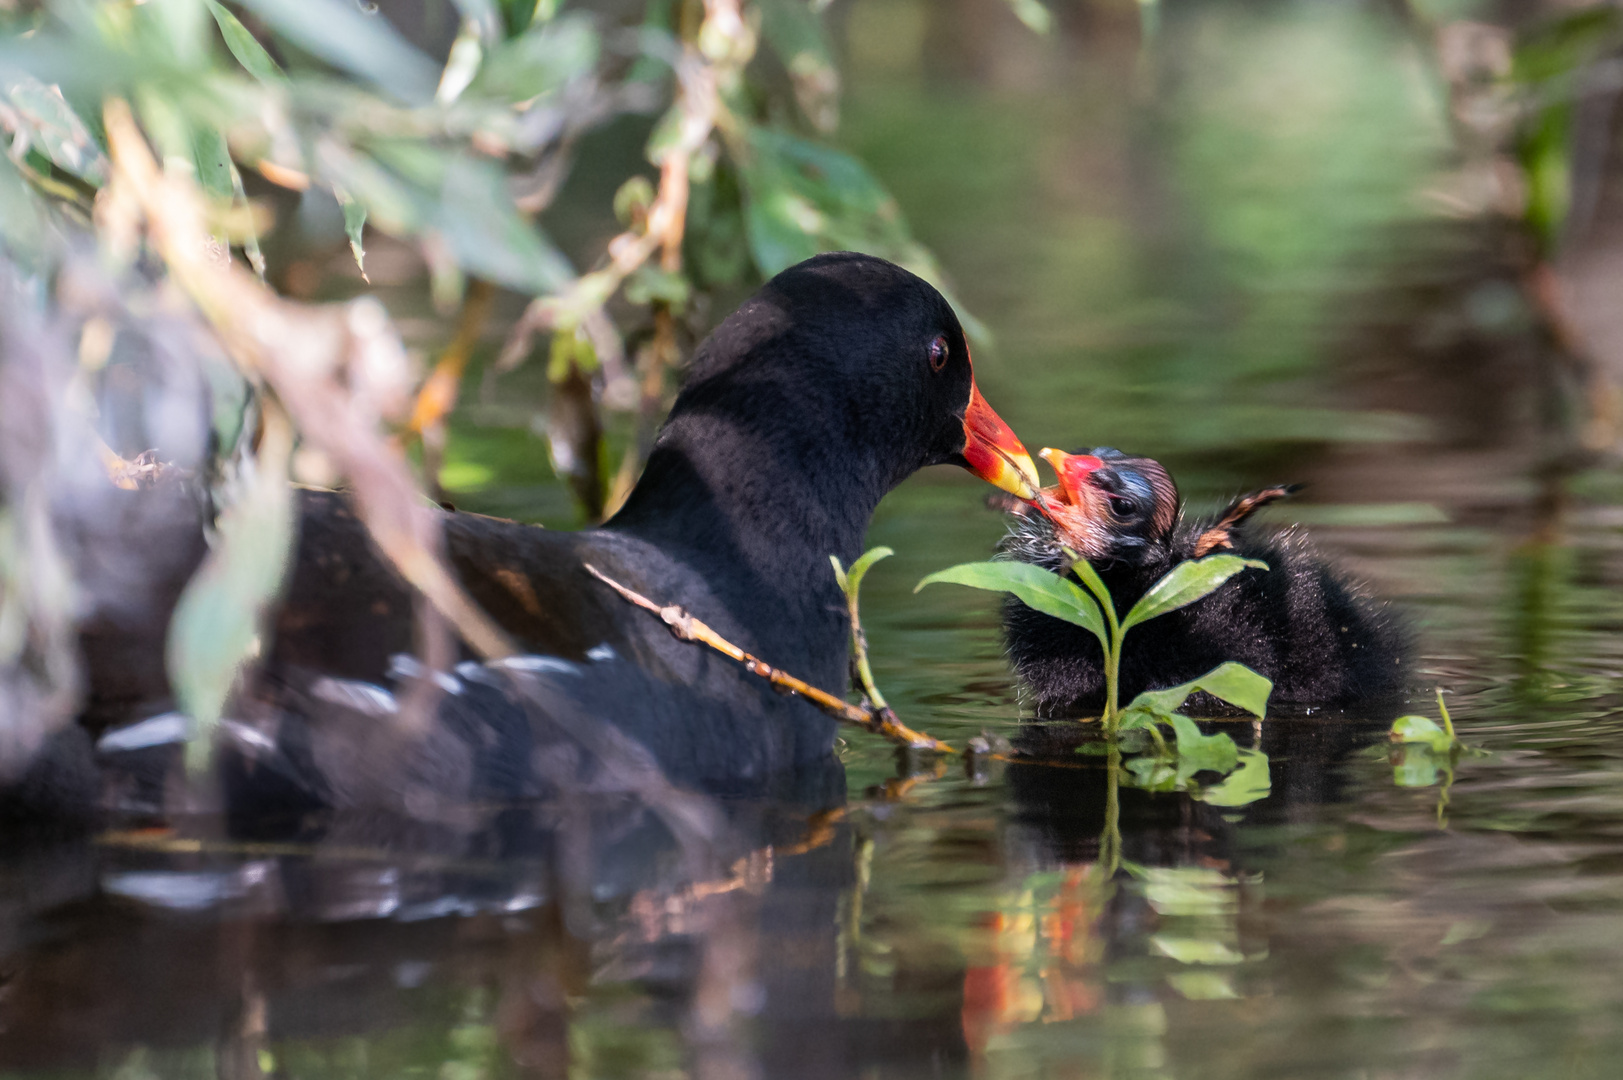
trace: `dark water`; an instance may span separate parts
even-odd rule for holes
[[[1623,483],[1606,470],[1572,475],[1558,500],[1533,475],[1547,445],[1538,339],[1492,225],[1427,215],[1421,195],[1441,174],[1437,109],[1404,44],[1375,16],[1320,4],[1195,12],[1162,24],[1160,66],[1145,70],[1135,12],[1096,14],[1049,44],[984,11],[957,33],[926,4],[875,3],[846,15],[853,75],[845,137],[881,171],[998,339],[976,353],[986,394],[1033,446],[1111,443],[1164,457],[1196,504],[1273,480],[1309,480],[1309,493],[1273,518],[1304,523],[1326,554],[1400,608],[1420,640],[1413,708],[1435,715],[1431,692],[1444,687],[1462,739],[1481,750],[1438,772],[1396,763],[1382,723],[1315,719],[1230,725],[1239,744],[1269,750],[1272,793],[1243,807],[1112,788],[1098,757],[1034,763],[909,759],[861,732],[843,738],[844,807],[733,806],[726,859],[700,874],[622,806],[550,848],[511,858],[353,823],[318,846],[253,845],[195,826],[28,848],[0,864],[0,1068],[15,1075],[381,1077],[1569,1077],[1614,1075],[1623,1056],[1623,636]],[[946,588],[910,593],[924,573],[986,555],[1003,527],[972,480],[943,470],[914,478],[883,504],[870,538],[899,552],[871,573],[863,598],[878,679],[906,721],[950,742],[1028,734],[989,596]],[[468,501],[546,518],[566,504],[491,452]],[[1118,836],[1122,870],[1100,861]]]

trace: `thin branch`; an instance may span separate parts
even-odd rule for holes
[[[909,728],[900,722],[890,710],[877,711],[851,704],[763,661],[728,641],[703,622],[678,605],[661,605],[609,577],[590,564],[585,564],[585,569],[629,602],[657,615],[679,640],[704,644],[744,665],[750,673],[766,679],[777,689],[798,694],[840,721],[852,724],[906,746],[952,753],[956,751],[947,744]]]

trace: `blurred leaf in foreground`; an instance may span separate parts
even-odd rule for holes
[[[9,149],[14,159],[21,157],[31,145],[37,146],[57,167],[94,185],[102,184],[107,178],[107,160],[85,125],[64,98],[59,88],[47,85],[25,73],[6,77],[0,102],[0,124],[12,132],[13,144]]]
[[[266,409],[264,436],[252,468],[244,468],[240,497],[220,515],[215,546],[182,594],[169,630],[166,662],[179,704],[194,723],[187,756],[193,769],[207,765],[211,746],[210,729],[219,719],[243,663],[254,656],[259,646],[263,611],[278,592],[288,561],[294,533],[293,496],[288,481],[288,463],[292,448],[292,426],[278,408]]]

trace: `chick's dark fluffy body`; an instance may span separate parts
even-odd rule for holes
[[[1405,628],[1387,607],[1363,594],[1327,567],[1298,529],[1270,530],[1247,524],[1229,532],[1232,548],[1224,552],[1265,562],[1269,570],[1247,568],[1200,601],[1131,628],[1124,640],[1120,672],[1120,700],[1124,705],[1140,692],[1185,683],[1228,661],[1237,661],[1274,681],[1269,715],[1381,711],[1402,703],[1410,644]],[[1039,715],[1076,715],[1099,711],[1105,700],[1102,648],[1091,632],[1038,612],[1009,597],[1003,611],[1006,645],[1013,664],[1034,695]],[[1185,521],[1181,516],[1168,537],[1136,552],[1136,561],[1108,558],[1091,560],[1124,616],[1157,580],[1179,563],[1195,557],[1197,543],[1216,520]],[[1051,522],[1035,512],[1019,515],[999,548],[1000,556],[1062,572],[1069,564]],[[1221,714],[1227,707],[1205,694],[1189,702],[1190,711]]]

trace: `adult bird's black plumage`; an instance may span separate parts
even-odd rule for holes
[[[1034,470],[1025,450],[978,395],[961,325],[940,293],[911,273],[878,258],[841,252],[820,256],[780,273],[720,325],[698,349],[641,479],[622,510],[601,528],[562,533],[466,513],[444,514],[445,552],[465,587],[528,655],[501,671],[474,665],[442,679],[459,699],[426,783],[484,798],[523,795],[532,782],[533,710],[503,703],[500,685],[511,676],[540,681],[551,711],[607,720],[644,745],[673,778],[719,790],[758,791],[786,771],[829,759],[834,722],[802,699],[781,697],[729,659],[674,639],[658,618],[628,604],[584,569],[587,564],[662,604],[680,604],[738,646],[818,686],[839,692],[846,685],[848,628],[827,557],[857,558],[872,511],[886,492],[923,465],[954,462],[1017,494],[1032,495]],[[354,802],[400,781],[387,761],[356,749],[356,739],[395,706],[389,672],[392,659],[414,651],[413,598],[337,493],[301,493],[298,553],[262,675],[236,717],[280,744],[316,803]]]
[[[1279,486],[1240,497],[1214,518],[1186,520],[1175,483],[1159,462],[1100,447],[1082,456],[1043,450],[1061,478],[1057,488],[1045,489],[1047,514],[1022,502],[999,551],[1006,557],[1062,572],[1070,566],[1067,548],[1090,560],[1124,614],[1154,583],[1181,562],[1221,551],[1261,560],[1269,570],[1245,569],[1206,598],[1132,628],[1125,640],[1120,669],[1122,702],[1142,691],[1185,683],[1226,661],[1237,661],[1274,680],[1271,712],[1383,710],[1402,701],[1409,648],[1405,632],[1390,612],[1328,567],[1298,529],[1268,530],[1247,520],[1255,510],[1295,490]],[[1035,696],[1039,712],[1052,716],[1099,709],[1104,699],[1102,651],[1095,637],[1086,630],[1032,610],[1011,598],[1004,608],[1004,629],[1010,659]]]

